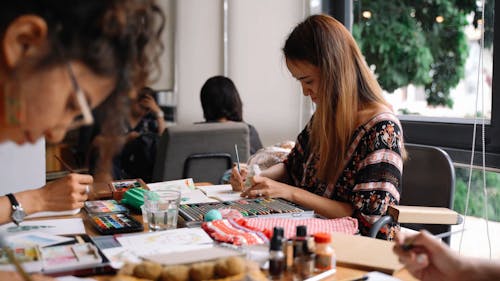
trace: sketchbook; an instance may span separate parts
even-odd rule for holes
[[[233,201],[240,200],[242,199],[241,194],[241,192],[237,191],[233,191],[231,185],[227,184],[223,185],[214,185],[202,186],[196,187],[204,193],[207,197],[215,199],[219,201]]]
[[[336,252],[337,262],[338,265],[345,265],[365,270],[373,270],[383,272],[388,274],[392,274],[404,266],[398,261],[398,257],[394,254],[392,250],[394,243],[389,241],[356,235],[352,235],[335,232],[332,235],[332,244]]]
[[[461,223],[461,216],[456,212],[448,208],[436,207],[408,206],[389,206],[388,212],[397,222],[402,223],[412,223],[435,224],[449,224],[453,225]]]

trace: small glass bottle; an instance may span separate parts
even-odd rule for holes
[[[303,255],[305,254],[304,251],[307,247],[306,248],[307,227],[304,225],[300,225],[296,227],[296,235],[293,239],[293,280],[303,280],[302,274],[304,270],[304,259]]]
[[[315,272],[321,272],[335,268],[336,268],[336,257],[334,249],[331,244],[331,235],[327,233],[317,233],[314,235],[315,247]]]
[[[315,270],[315,251],[314,238],[309,236],[306,240],[303,245],[303,251],[301,259],[302,269],[301,274],[302,279],[306,279],[310,277],[314,274]]]
[[[285,268],[285,256],[283,252],[283,236],[282,238],[283,229],[281,228],[275,227],[272,239],[271,238],[269,257],[269,273],[272,280],[279,280],[282,278]]]

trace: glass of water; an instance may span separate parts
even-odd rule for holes
[[[146,214],[148,225],[150,231],[156,231],[170,229],[175,229],[177,226],[178,212],[180,204],[181,195],[180,191],[174,190],[164,190],[155,192],[151,191],[144,193],[144,210]]]

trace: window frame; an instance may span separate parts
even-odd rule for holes
[[[474,124],[457,123],[455,119],[439,118],[435,118],[431,121],[412,120],[403,116],[399,116],[402,124],[406,142],[438,146],[447,151],[454,162],[465,164],[469,164],[471,155],[473,132]],[[487,167],[500,170],[500,98],[495,94],[500,88],[500,75],[496,75],[500,70],[500,35],[500,13],[495,13],[494,18],[493,63],[492,92],[491,118],[485,126],[485,152],[486,150],[485,162]],[[474,165],[482,166],[482,158],[480,154],[482,150],[482,119],[478,117],[477,122]],[[500,0],[495,0],[495,7],[498,7]]]
[[[438,146],[448,152],[454,163],[466,164],[470,163],[472,144],[473,130],[474,126],[470,119],[463,119],[465,122],[457,122],[457,118],[432,118],[426,117],[421,120],[414,116],[399,115],[403,129],[405,142],[419,144]],[[493,63],[492,92],[491,118],[485,126],[485,149],[486,153],[485,160],[486,166],[491,170],[495,170],[500,171],[500,98],[493,94],[500,89],[500,74],[496,76],[494,74],[500,72],[500,13],[495,13],[494,18]],[[474,165],[482,166],[482,157],[480,156],[482,151],[482,119],[478,118],[477,121]],[[346,16],[344,18],[354,18],[353,9],[344,11],[352,17]],[[499,7],[500,0],[495,0],[495,7]],[[352,0],[344,0],[344,3],[353,3]],[[345,7],[350,5],[344,4]]]

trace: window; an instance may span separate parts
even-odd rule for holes
[[[467,166],[470,162],[475,114],[479,118],[477,122],[474,165],[481,166],[482,134],[481,125],[484,115],[475,113],[476,93],[484,94],[485,144],[485,162],[488,169],[500,171],[500,99],[494,94],[500,87],[499,62],[500,43],[495,42],[494,32],[499,30],[500,19],[495,10],[499,0],[485,0],[484,8],[481,1],[413,1],[353,0],[353,33],[370,66],[378,76],[378,80],[386,92],[386,97],[398,112],[403,125],[406,142],[439,146],[448,152],[456,166],[456,184],[454,210],[464,214],[469,173]],[[484,221],[473,217],[484,217],[484,200],[482,171],[475,168],[472,172],[468,214],[466,228],[474,230],[464,234],[465,253],[486,256],[486,239],[476,240],[477,236],[485,233]],[[500,173],[487,172],[485,181],[488,197],[488,213],[491,237],[498,237],[500,230],[500,182]],[[479,24],[484,23],[484,48],[481,49]],[[498,257],[500,253],[495,245],[498,241],[494,239],[492,248],[494,257]],[[452,247],[457,248],[460,235],[452,239]],[[478,99],[478,111],[482,111],[483,100]],[[481,51],[483,60],[479,64]]]
[[[500,45],[494,43],[494,31],[499,22],[498,15],[494,13],[495,0],[485,0],[485,19],[481,20],[481,1],[461,1],[460,6],[454,1],[399,1],[395,2],[355,0],[353,9],[354,17],[353,33],[369,63],[377,75],[380,83],[387,92],[387,97],[399,112],[405,132],[405,138],[407,142],[439,146],[445,149],[456,163],[469,163],[472,144],[473,120],[476,111],[474,107],[476,94],[480,51],[479,30],[474,24],[484,22],[485,38],[479,88],[484,92],[486,127],[485,133],[486,161],[487,167],[500,168],[500,138],[494,136],[500,136],[500,100],[493,94],[500,84],[500,79],[493,76],[494,68],[498,68],[498,57],[493,55]],[[481,131],[478,125],[476,143],[476,151],[481,151]],[[475,163],[480,164],[482,160],[476,153]],[[479,100],[479,110],[483,101]]]

